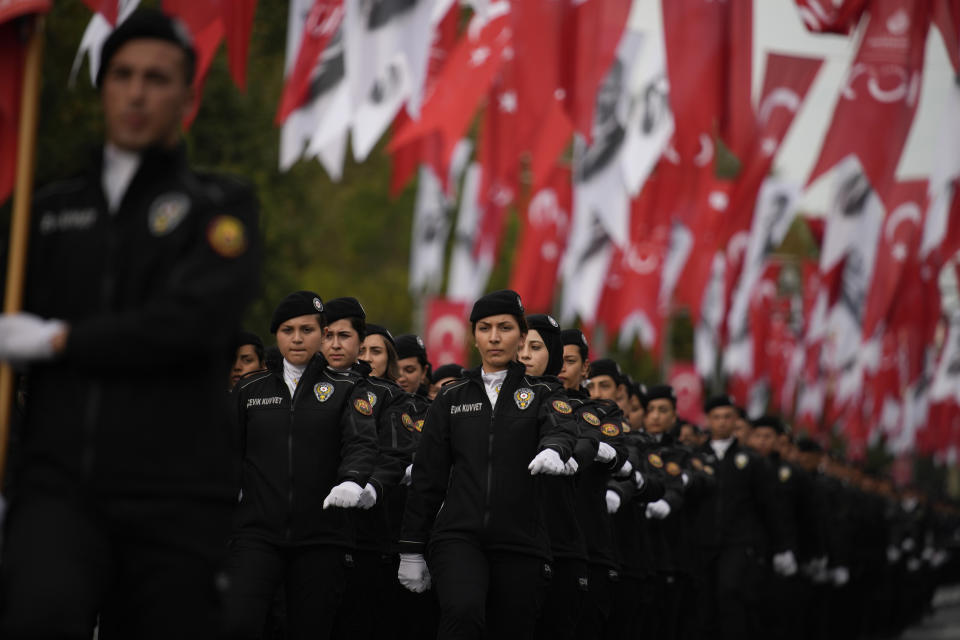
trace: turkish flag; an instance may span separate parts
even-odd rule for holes
[[[934,0],[933,21],[940,31],[947,49],[948,55],[955,73],[960,73],[960,0]]]
[[[926,40],[931,18],[931,0],[873,0],[870,6],[870,17],[861,44],[843,87],[818,160],[807,183],[813,182],[849,155],[856,154],[870,183],[883,200],[887,200],[897,166],[919,102]]]
[[[703,383],[697,372],[693,362],[672,362],[668,375],[668,384],[673,387],[677,398],[676,415],[696,424],[703,425],[705,421],[705,415],[703,411],[704,399]]]
[[[908,264],[918,253],[927,201],[927,180],[895,183],[892,187],[888,202],[888,209],[879,238],[872,282],[864,309],[863,326],[864,341],[872,338],[880,322],[885,320],[900,286]]]
[[[112,26],[116,26],[118,15],[118,7],[120,0],[83,0],[84,4],[94,13],[100,13]]]
[[[556,166],[547,183],[535,192],[528,204],[523,222],[509,287],[519,293],[528,311],[536,313],[549,313],[552,309],[553,294],[556,286],[560,262],[565,249],[570,225],[571,207],[571,173],[569,168]]]
[[[795,0],[803,23],[809,31],[817,33],[835,33],[847,35],[859,20],[861,15],[867,6],[869,0]]]
[[[305,21],[296,61],[284,85],[284,89],[276,117],[276,124],[281,125],[291,113],[303,105],[308,98],[311,75],[320,57],[340,26],[344,17],[343,0],[315,0]]]
[[[449,301],[443,298],[434,298],[428,301],[426,311],[427,321],[424,336],[425,346],[434,368],[451,363],[467,365],[466,348],[469,335],[468,312],[467,303]]]
[[[228,60],[231,76],[236,86],[242,90],[246,90],[246,73],[250,40],[256,8],[257,0],[233,0],[222,3],[222,12],[228,55]]]

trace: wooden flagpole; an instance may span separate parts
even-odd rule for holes
[[[35,14],[30,33],[24,70],[16,165],[16,178],[14,190],[6,284],[3,311],[8,314],[22,309],[30,222],[30,215],[36,152],[36,138],[43,51],[45,19],[44,14]],[[3,482],[15,395],[13,369],[5,363],[0,366],[0,489]]]

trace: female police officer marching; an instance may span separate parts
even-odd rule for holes
[[[442,615],[438,638],[532,637],[542,596],[549,574],[550,546],[539,502],[540,486],[536,474],[561,474],[576,442],[576,429],[562,388],[526,374],[524,365],[516,361],[518,350],[527,330],[521,300],[514,291],[505,290],[485,295],[475,303],[470,318],[482,365],[466,373],[464,379],[445,386],[429,409],[414,464],[401,537],[400,582],[413,591],[423,591],[435,582]]]
[[[271,369],[242,378],[235,389],[237,420],[242,444],[243,468],[234,535],[231,541],[225,621],[229,638],[259,638],[278,586],[285,586],[289,638],[327,638],[345,586],[345,554],[354,542],[349,519],[342,508],[357,506],[378,455],[376,431],[365,378],[351,371],[334,371],[319,352],[323,325],[323,303],[315,293],[301,290],[286,297],[274,312],[270,327],[284,360]]]

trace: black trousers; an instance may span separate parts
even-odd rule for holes
[[[440,607],[441,614],[437,639],[442,640],[491,638],[532,639],[551,567],[543,559],[524,554],[485,550],[479,545],[464,541],[441,541],[430,546],[427,559]]]
[[[612,585],[612,599],[613,605],[603,636],[608,640],[619,640],[637,637],[640,626],[641,615],[650,610],[649,604],[643,600],[643,581],[635,575],[625,575],[621,573],[617,582]]]
[[[396,558],[393,565],[393,574],[394,578],[391,595],[391,599],[388,607],[393,611],[388,622],[392,629],[389,633],[379,637],[387,639],[394,638],[398,640],[431,640],[437,637],[440,614],[435,587],[423,593],[414,593],[402,586],[396,578],[400,558]]]
[[[701,615],[700,630],[704,637],[718,637],[724,640],[740,640],[758,637],[757,607],[760,588],[765,570],[762,559],[750,548],[733,546],[718,549],[704,554],[704,574],[705,582],[698,609]]]
[[[220,596],[217,577],[222,568],[232,506],[230,502],[147,499],[95,498],[31,491],[16,496],[6,519],[3,553],[0,563],[0,637],[7,640],[30,639],[90,640],[99,613],[102,640],[187,638],[200,640],[217,637],[220,623]]]
[[[332,637],[338,640],[365,640],[382,639],[392,637],[397,621],[392,615],[392,608],[394,591],[392,587],[393,583],[398,583],[397,574],[397,565],[393,560],[392,556],[374,551],[352,551],[353,564],[351,570],[347,572],[343,602],[337,612]],[[387,615],[371,615],[370,604],[376,602],[376,610]]]
[[[598,640],[603,638],[613,607],[613,601],[615,589],[619,581],[619,575],[617,571],[605,565],[590,563],[588,567],[588,588],[579,620],[577,624],[576,637],[580,640]]]
[[[287,637],[292,640],[321,640],[331,637],[336,613],[343,597],[348,566],[353,560],[343,548],[320,545],[281,547],[256,538],[238,536],[231,541],[228,568],[229,585],[225,600],[226,636],[235,640],[260,638],[277,590],[282,583],[286,597],[286,619]]]
[[[586,561],[567,558],[555,558],[552,564],[552,574],[548,585],[536,630],[536,638],[543,640],[575,640],[577,636],[577,626],[588,591],[588,570]]]

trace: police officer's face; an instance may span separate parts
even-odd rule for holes
[[[587,376],[588,365],[581,357],[580,348],[576,345],[564,345],[563,350],[562,366],[558,376],[560,381],[566,389],[573,389],[580,390],[583,379]]]
[[[763,456],[769,456],[775,449],[777,438],[776,432],[772,429],[765,427],[760,427],[752,429],[747,441],[749,446]]]
[[[736,419],[734,422],[733,436],[737,438],[739,442],[747,443],[752,433],[752,427],[747,421],[740,419]]]
[[[610,375],[599,375],[590,378],[587,383],[587,387],[591,398],[596,399],[603,399],[617,401],[618,386]]]
[[[525,338],[519,349],[518,355],[519,361],[525,365],[527,374],[537,376],[543,375],[546,370],[549,359],[549,352],[541,336],[537,330],[531,329],[527,333]]]
[[[643,428],[645,412],[643,405],[637,396],[631,395],[629,399],[629,411],[627,416],[632,430],[640,431]]]
[[[243,375],[263,368],[263,364],[257,354],[254,346],[248,344],[237,347],[234,363],[231,372],[229,385],[231,389],[239,380]]]
[[[399,376],[396,383],[408,393],[415,393],[425,381],[426,373],[426,368],[420,362],[416,356],[400,359],[398,362]]]
[[[679,440],[681,444],[692,447],[697,446],[699,443],[696,432],[691,424],[684,424],[680,431]]]
[[[359,359],[368,363],[371,367],[371,375],[378,377],[383,377],[387,369],[389,358],[385,338],[379,334],[374,334],[366,337],[361,345],[359,353]]]
[[[350,367],[358,360],[361,342],[358,334],[348,318],[342,318],[328,325],[323,334],[321,350],[330,365],[337,369],[345,369]]]
[[[655,398],[648,402],[647,409],[644,421],[644,427],[647,432],[654,434],[664,433],[670,429],[674,424],[676,420],[676,411],[674,405],[669,399],[663,398]]]
[[[475,343],[480,355],[484,371],[489,372],[499,371],[505,369],[511,361],[516,360],[520,345],[524,336],[516,319],[511,314],[499,314],[480,319],[476,324],[474,332]]]
[[[322,331],[315,314],[310,314],[289,319],[280,325],[276,334],[277,345],[283,357],[291,364],[298,366],[306,365],[319,349],[322,338]]]
[[[438,394],[440,390],[444,385],[457,379],[452,377],[447,377],[438,380],[430,386],[428,396],[431,400],[435,399]]]
[[[730,438],[733,434],[736,416],[737,415],[733,407],[725,406],[715,408],[708,413],[707,418],[707,422],[714,439],[723,440]]]
[[[124,150],[139,151],[154,145],[169,147],[175,145],[179,138],[181,121],[192,105],[194,97],[193,90],[186,80],[186,55],[177,45],[158,39],[134,39],[121,46],[111,59],[103,78],[101,97],[104,112],[107,140]]]

